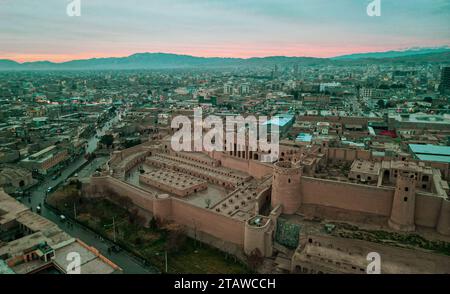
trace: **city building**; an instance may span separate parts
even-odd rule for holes
[[[35,213],[25,206],[0,190],[0,271],[5,273],[26,274],[36,274],[41,273],[64,274],[78,271],[82,274],[103,274],[122,273],[121,268],[114,264],[104,256],[96,249],[73,237],[61,230],[57,225]],[[79,256],[80,264],[75,268],[71,264],[73,254]]]

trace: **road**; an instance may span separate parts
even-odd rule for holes
[[[76,223],[69,227],[67,223],[62,223],[59,217],[51,210],[47,209],[44,203],[48,187],[54,187],[63,182],[88,161],[82,156],[67,165],[62,171],[60,176],[56,179],[47,179],[39,184],[31,190],[31,196],[29,200],[24,198],[22,202],[36,212],[36,206],[41,205],[41,216],[42,216],[57,224],[63,230],[69,234],[98,249],[104,255],[123,269],[124,273],[129,274],[144,274],[157,273],[157,271],[151,267],[144,266],[131,255],[124,251],[113,253],[108,253],[108,248],[113,244],[108,241],[103,240],[100,236],[93,232]],[[121,119],[119,114],[104,125],[102,129],[97,132],[98,138],[95,135],[88,140],[88,144],[86,150],[89,153],[93,152],[96,148],[99,138],[118,121]],[[93,171],[102,164],[103,160],[93,160],[86,168]]]

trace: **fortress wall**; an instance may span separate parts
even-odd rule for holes
[[[357,159],[370,160],[372,156],[370,155],[372,155],[370,151],[366,150],[357,150],[357,155],[356,153]]]
[[[346,149],[348,150],[344,150],[345,157],[344,155],[345,160],[350,161],[354,161],[357,157],[357,150],[353,149]]]
[[[140,145],[137,145],[126,149],[120,150],[122,159],[127,157],[138,152],[142,151]]]
[[[112,163],[117,161],[118,162],[129,156],[142,151],[149,150],[150,152],[150,147],[151,141],[147,141],[138,145],[125,149],[118,151],[114,151],[111,158],[110,162]]]
[[[309,204],[327,206],[349,210],[368,213],[385,216],[390,216],[393,198],[394,189],[382,188],[375,188],[371,186],[360,185],[348,183],[343,183],[332,181],[307,177],[302,177],[301,194],[303,198],[303,204]]]
[[[221,159],[222,166],[233,169],[243,172],[248,173],[249,171],[249,164],[248,160],[243,159],[239,158],[229,157],[231,156],[222,155],[222,161]]]
[[[371,158],[371,152],[366,150],[361,150],[345,148],[328,148],[328,158],[331,160],[353,161],[357,159],[370,160]]]
[[[107,166],[110,167],[117,164],[122,160],[121,157],[121,151],[114,151],[111,155],[111,156],[107,163]]]
[[[442,204],[442,198],[431,195],[424,194],[420,193],[416,194],[415,219],[415,223],[416,225],[434,228],[437,226],[438,221]]]
[[[269,188],[265,189],[258,194],[255,200],[256,200],[255,214],[260,214],[260,210],[267,204],[269,204],[270,206],[272,189],[271,187],[267,187]]]
[[[98,185],[103,186],[103,191],[110,191],[114,193],[119,196],[131,198],[130,199],[133,203],[140,208],[150,212],[154,211],[153,210],[153,204],[154,196],[149,192],[111,177],[91,177],[91,185]]]
[[[442,202],[438,223],[436,228],[438,233],[442,234],[443,235],[450,236],[450,199],[448,198],[447,198],[442,200]]]
[[[273,167],[272,165],[253,160],[249,160],[249,168],[248,173],[255,178],[259,179],[262,178],[267,175],[271,175],[273,172]]]
[[[221,152],[216,151],[212,151],[210,152],[206,152],[207,155],[213,159],[221,161],[223,158],[223,153]]]
[[[258,161],[232,157],[227,155],[220,152],[215,152],[211,154],[212,158],[216,159],[221,161],[222,166],[244,172],[255,178],[259,179],[267,175],[273,174],[272,173],[273,168],[270,164],[266,164]]]
[[[206,209],[194,206],[181,200],[175,198],[171,198],[172,202],[172,220],[177,223],[184,225],[192,229],[209,234],[219,239],[226,240],[229,242],[243,246],[244,242],[244,222],[239,220],[228,217]]]
[[[171,202],[171,211],[170,220],[186,226],[190,229],[205,233],[219,239],[225,240],[243,247],[244,239],[244,222],[225,216],[203,208],[197,207],[176,198],[171,197],[166,200]],[[155,197],[150,193],[111,177],[92,177],[92,184],[103,186],[104,190],[113,192],[120,196],[128,196],[136,206],[148,212],[153,212],[154,208]]]

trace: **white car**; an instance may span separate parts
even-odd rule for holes
[[[60,215],[60,219],[63,223],[66,219],[67,218],[63,215]]]

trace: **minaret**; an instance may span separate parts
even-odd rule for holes
[[[415,212],[415,204],[416,192],[415,188],[417,179],[413,173],[403,172],[399,171],[396,184],[396,188],[394,196],[390,218],[388,222],[389,226],[393,229],[401,231],[415,231],[415,224],[414,220]]]

